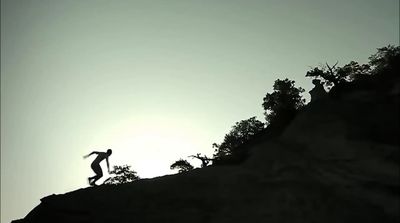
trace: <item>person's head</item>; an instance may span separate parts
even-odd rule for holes
[[[109,150],[108,148],[107,153],[109,157],[112,153],[112,150],[110,149]]]

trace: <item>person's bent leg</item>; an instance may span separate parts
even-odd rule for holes
[[[95,165],[97,164],[92,164],[92,166],[91,166],[93,170],[96,174],[93,178],[92,176],[92,180],[90,184],[92,185],[96,184],[94,183],[103,176],[102,170],[99,164]]]
[[[96,181],[100,179],[102,176],[102,174],[98,175],[97,174],[91,182],[91,185],[95,185]]]

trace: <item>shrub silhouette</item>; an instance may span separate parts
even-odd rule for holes
[[[217,160],[227,156],[238,155],[234,153],[238,152],[237,148],[242,145],[246,142],[250,140],[253,136],[260,132],[265,128],[265,124],[257,120],[255,116],[248,119],[238,122],[234,125],[229,133],[225,135],[223,142],[220,144],[213,143],[213,147],[216,148],[215,151],[213,160]]]
[[[267,93],[263,99],[263,103],[262,105],[265,111],[265,118],[268,124],[270,124],[275,121],[279,121],[279,119],[286,119],[287,116],[291,116],[296,113],[296,111],[304,105],[305,101],[300,94],[304,92],[304,89],[300,87],[295,87],[295,81],[287,79],[281,80],[276,80],[273,86],[274,92],[272,93]]]
[[[396,46],[388,45],[388,46],[380,48],[377,49],[377,52],[369,57],[369,65],[373,68],[372,72],[373,74],[382,73],[393,73],[393,74],[399,71],[400,62],[400,46]]]
[[[170,167],[171,170],[176,169],[178,169],[179,174],[180,173],[192,170],[195,168],[187,161],[182,159],[179,160],[174,162]]]
[[[136,180],[139,180],[140,178],[135,171],[131,170],[129,165],[125,165],[119,166],[115,165],[117,166],[113,166],[113,170],[109,173],[115,175],[107,180],[104,184],[115,185],[132,182]]]
[[[346,93],[359,89],[379,89],[383,91],[391,86],[400,77],[398,76],[400,65],[400,47],[389,45],[385,47],[378,48],[376,53],[370,56],[368,64],[359,64],[358,62],[352,61],[342,67],[337,67],[337,63],[332,66],[326,65],[314,68],[307,72],[306,77],[310,77],[321,81],[329,91],[330,96],[336,98],[340,98],[346,95]]]
[[[188,157],[199,159],[202,162],[201,167],[201,168],[206,167],[207,167],[210,161],[213,161],[213,159],[209,158],[205,155],[202,156],[201,153],[197,153],[196,155],[192,155]]]
[[[327,62],[325,65],[313,68],[306,73],[306,77],[310,77],[314,79],[319,79],[329,90],[333,87],[343,85],[354,80],[358,80],[371,75],[394,74],[399,71],[400,51],[400,46],[395,46],[389,45],[385,47],[378,48],[376,53],[370,56],[368,64],[359,64],[358,62],[352,61],[342,67],[338,67],[336,62],[332,67]]]
[[[359,79],[366,75],[370,75],[370,65],[366,64],[361,64],[361,66],[358,62],[352,61],[342,67],[338,67],[336,62],[332,67],[327,63],[324,65],[319,67],[315,67],[306,73],[306,77],[310,77],[315,79],[319,79],[328,89],[332,88],[333,86],[337,86],[344,83],[349,82],[355,79]]]

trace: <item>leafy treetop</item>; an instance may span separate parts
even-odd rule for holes
[[[133,181],[139,180],[140,178],[135,171],[131,170],[129,165],[125,165],[119,166],[115,165],[110,173],[115,175],[105,182],[104,184],[110,184],[115,185],[132,182]]]
[[[388,46],[380,48],[377,49],[377,53],[374,54],[369,57],[369,64],[373,69],[372,73],[373,72],[374,74],[382,72],[384,72],[387,70],[393,70],[394,72],[398,71],[400,64],[400,46],[398,46],[388,45]]]
[[[349,82],[360,79],[367,76],[382,73],[386,73],[386,71],[390,71],[395,74],[399,69],[400,53],[400,46],[395,46],[389,45],[385,47],[378,48],[376,53],[370,56],[368,64],[359,64],[358,62],[352,61],[342,67],[337,66],[338,62],[332,66],[327,63],[325,65],[313,68],[306,73],[306,77],[310,77],[316,79],[318,79],[329,89],[335,86],[338,86],[343,83]]]
[[[225,135],[223,142],[220,144],[213,143],[213,147],[217,149],[215,149],[214,159],[215,158],[226,156],[234,154],[236,149],[241,145],[248,141],[255,135],[259,132],[263,130],[265,125],[260,121],[257,120],[255,116],[248,119],[238,122],[234,125],[229,133]]]
[[[182,159],[179,160],[174,162],[170,167],[171,170],[176,169],[178,169],[179,174],[180,173],[192,170],[195,168],[186,160]]]
[[[265,117],[268,124],[281,117],[285,114],[289,113],[293,113],[304,105],[305,101],[300,94],[304,92],[304,89],[300,87],[295,87],[295,81],[287,79],[281,80],[276,80],[273,86],[274,92],[272,93],[267,93],[263,100],[263,104],[262,105],[265,111]]]

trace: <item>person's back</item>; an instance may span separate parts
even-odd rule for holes
[[[98,164],[102,161],[108,157],[107,153],[102,152],[98,152],[97,156],[93,162],[92,163]]]

